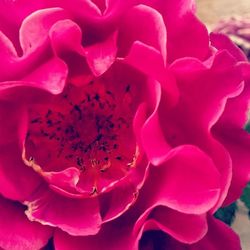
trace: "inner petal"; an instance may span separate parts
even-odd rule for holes
[[[95,80],[82,87],[76,87],[70,84],[61,95],[55,96],[51,102],[45,105],[33,105],[29,110],[29,127],[25,143],[25,154],[26,162],[32,163],[44,172],[55,172],[62,171],[71,167],[79,169],[81,174],[76,186],[78,192],[87,192],[91,194],[95,194],[105,190],[119,180],[128,174],[129,170],[135,166],[137,157],[137,148],[133,133],[132,122],[134,113],[132,109],[132,102],[133,98],[130,84],[124,87],[123,93],[116,93],[115,90],[108,87],[100,80]]]

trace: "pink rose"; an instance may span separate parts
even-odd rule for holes
[[[222,205],[235,200],[249,178],[248,155],[248,134],[243,130],[247,119],[246,111],[248,107],[248,87],[243,81],[250,78],[250,68],[244,56],[231,42],[228,38],[217,34],[208,35],[206,28],[194,15],[195,6],[192,0],[181,1],[145,0],[115,0],[38,1],[20,0],[12,1],[0,0],[0,50],[1,56],[0,81],[0,148],[0,247],[6,249],[41,249],[53,236],[53,245],[57,250],[76,249],[125,249],[221,249],[223,240],[217,239],[227,239],[227,249],[240,249],[239,239],[231,229],[213,217],[213,213]]]

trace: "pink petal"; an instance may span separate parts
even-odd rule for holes
[[[136,202],[137,194],[138,190],[133,184],[129,184],[125,183],[120,185],[113,190],[100,196],[100,200],[101,204],[100,204],[102,216],[103,218],[103,222],[107,222],[116,218],[117,218],[126,211]]]
[[[25,207],[20,204],[9,201],[0,196],[0,247],[4,249],[19,250],[23,249],[28,250],[39,249],[48,243],[47,242],[52,235],[52,230],[50,227],[44,226],[36,222],[29,221],[25,215],[24,211]]]
[[[170,25],[169,26],[167,20],[166,23],[169,36],[168,37],[168,61],[171,62],[178,58],[189,56],[195,57],[200,59],[204,59],[209,56],[209,41],[208,32],[206,28],[197,18],[193,13],[188,13],[180,18],[179,23]]]
[[[219,220],[216,219],[209,215],[208,220],[208,225],[209,229],[207,234],[202,240],[195,244],[191,246],[187,249],[194,250],[198,250],[202,249],[211,250],[219,250],[223,249],[232,250],[241,250],[240,241],[238,235],[228,226]]]
[[[203,59],[207,57],[209,53],[209,40],[208,33],[205,26],[200,22],[194,14],[195,8],[195,0],[168,1],[158,0],[139,0],[138,2],[151,6],[159,11],[162,15],[167,29],[168,35],[168,61],[171,62],[178,58],[189,56],[196,57],[200,59]]]
[[[81,44],[82,42],[82,31],[81,29],[76,23],[69,19],[64,19],[66,20],[60,20],[58,21],[50,28],[49,33],[49,39],[50,37],[52,47],[54,51],[57,55],[61,56],[68,51],[73,51],[80,54],[83,54],[83,48]]]
[[[230,187],[225,204],[229,204],[239,197],[247,183],[250,179],[249,156],[249,146],[250,148],[249,139],[249,134],[244,128],[248,120],[249,99],[250,95],[249,89],[250,77],[246,75],[245,78],[246,78],[245,85],[243,92],[238,96],[234,98],[228,100],[223,113],[218,122],[212,130],[213,134],[226,148],[229,152],[232,159],[233,171],[232,181]],[[248,70],[242,63],[243,70],[250,71],[250,66]],[[244,74],[247,72],[243,72]]]
[[[147,45],[151,46],[158,50],[161,54],[164,64],[166,60],[166,29],[161,15],[157,11],[152,8],[145,5],[139,5],[130,9],[127,15],[124,17],[123,22],[119,31],[118,44],[119,51],[118,54],[123,56],[127,54],[134,41],[138,40],[138,41],[142,42]],[[141,29],[146,25],[147,29]]]
[[[138,203],[144,204],[146,211],[145,213],[149,213],[154,208],[160,205],[169,207],[180,212],[190,214],[201,214],[206,212],[214,206],[218,199],[220,184],[220,176],[215,166],[210,157],[209,157],[197,147],[189,145],[184,145],[171,150],[165,157],[165,161],[161,163],[158,167],[152,167],[149,173],[149,177],[146,181],[142,190],[141,197]],[[201,166],[206,166],[203,168],[199,167]]]
[[[130,174],[123,179],[118,183],[114,189],[107,192],[100,196],[100,211],[104,222],[108,222],[115,219],[119,217],[132,207],[137,200],[139,193],[139,191],[143,186],[148,174],[149,164],[145,158],[140,160],[140,161],[135,168],[130,170]]]
[[[65,85],[66,80],[67,76],[67,67],[63,61],[57,58],[54,58],[41,65],[33,71],[28,73],[23,79],[16,81],[8,81],[0,83],[0,97],[5,99],[9,99],[9,97],[13,98],[13,95],[17,99],[21,99],[36,100],[36,98],[39,98],[39,94],[44,96],[43,90],[52,94],[58,94],[62,92]],[[27,92],[27,90],[30,91],[32,92]],[[31,94],[33,91],[33,95]]]
[[[164,62],[162,57],[159,51],[153,47],[147,45],[139,41],[135,41],[131,47],[129,54],[125,57],[124,61],[137,69],[141,71],[145,74],[150,76],[159,81],[164,81],[165,77],[165,71]]]
[[[234,58],[238,61],[246,61],[247,59],[246,55],[243,52],[243,51],[238,48],[230,39],[230,38],[223,34],[217,33],[211,33],[210,36],[211,45],[215,47],[216,49],[221,50],[227,50],[230,54],[234,56]]]
[[[49,9],[45,9],[34,12],[24,20],[21,27],[20,28],[20,43],[23,50],[24,55],[26,55],[44,44],[48,38],[48,34],[50,29],[54,23],[63,18],[66,18],[65,12],[62,9],[58,8],[53,8]]]
[[[54,238],[55,249],[60,250],[82,249],[94,250],[100,250],[98,249],[107,250],[136,250],[137,248],[136,246],[139,239],[135,239],[132,234],[131,229],[127,224],[123,225],[118,223],[116,224],[106,224],[102,226],[102,230],[96,235],[84,237],[74,237],[70,236],[62,231],[56,230]]]
[[[208,218],[208,231],[206,235],[202,239],[196,243],[192,244],[184,244],[176,240],[168,235],[163,233],[160,231],[149,231],[144,234],[140,245],[142,250],[155,249],[161,248],[163,249],[168,248],[166,249],[183,250],[220,250],[224,249],[233,250],[239,250],[241,249],[239,237],[232,231],[232,229],[222,222],[214,218],[210,215]]]
[[[85,53],[87,60],[89,66],[95,76],[99,76],[109,69],[108,68],[113,64],[113,63],[116,57],[117,48],[116,47],[116,43],[117,33],[114,33],[108,38],[104,42],[95,44],[88,47],[85,47]]]
[[[101,218],[99,212],[99,206],[98,202],[96,198],[82,199],[72,199],[58,195],[50,190],[45,189],[38,193],[30,200],[26,202],[28,209],[26,213],[28,217],[31,221],[37,221],[42,224],[57,227],[70,234],[75,236],[92,235],[97,233],[100,229],[101,222]]]
[[[6,197],[16,200],[24,200],[28,198],[36,189],[41,183],[41,178],[30,168],[25,165],[22,160],[22,155],[21,150],[23,137],[25,136],[26,130],[25,124],[26,114],[24,109],[18,105],[15,105],[8,102],[1,102],[0,109],[0,120],[1,124],[0,131],[1,142],[0,143],[0,193]]]
[[[183,214],[171,209],[164,207],[156,207],[152,212],[149,219],[145,222],[141,230],[145,232],[149,230],[160,230],[168,234],[172,237],[181,242],[190,244],[196,242],[202,238],[206,235],[208,229],[207,222],[205,214],[201,215],[191,215]],[[135,224],[135,229],[137,226]]]
[[[182,71],[179,63],[178,71],[175,71],[176,63],[172,68],[177,78],[177,82],[180,89],[181,96],[179,104],[170,112],[170,116],[167,118],[165,113],[159,117],[165,117],[161,121],[162,126],[166,134],[167,140],[173,146],[189,143],[198,145],[201,149],[208,153],[214,161],[221,175],[221,186],[222,190],[221,197],[215,209],[219,207],[225,198],[231,181],[232,172],[232,168],[230,156],[223,146],[214,139],[210,132],[210,130],[218,120],[223,113],[227,102],[229,98],[239,95],[243,89],[241,67],[236,63],[234,58],[225,51],[214,54],[212,62],[204,64],[205,68],[195,66],[194,71],[187,71],[186,68]],[[191,58],[187,58],[185,62],[193,62]]]
[[[150,82],[149,87],[153,90],[149,92],[152,96],[151,98],[153,101],[154,105],[154,109],[152,113],[148,119],[147,119],[142,128],[141,133],[141,139],[142,145],[149,159],[152,163],[156,165],[160,163],[165,155],[170,149],[169,145],[167,143],[164,138],[164,137],[159,121],[158,107],[160,102],[161,96],[161,90],[160,86],[158,82]]]

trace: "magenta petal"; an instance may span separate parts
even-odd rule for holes
[[[189,56],[195,57],[202,60],[209,56],[209,39],[208,32],[206,28],[197,18],[194,14],[189,12],[182,16],[178,21],[178,23],[170,23],[166,22],[168,33],[169,34],[168,41],[168,61],[172,62],[173,61],[178,58]]]
[[[2,62],[4,61],[5,62],[11,63],[11,59],[12,61],[17,55],[16,51],[12,43],[5,34],[0,31],[0,54]]]
[[[52,230],[49,226],[44,226],[36,222],[32,222],[28,220],[24,212],[25,207],[20,204],[9,201],[5,199],[0,196],[0,248],[6,249],[17,250],[25,249],[26,250],[40,249],[44,246],[52,235]]]
[[[168,208],[160,206],[156,208],[151,212],[150,217],[144,224],[141,230],[144,232],[150,230],[160,230],[168,234],[172,237],[181,242],[190,244],[196,242],[202,238],[206,235],[208,229],[207,222],[205,214],[199,215],[190,215],[184,214]],[[135,228],[139,227],[136,223]]]
[[[137,196],[137,191],[136,187],[132,184],[129,184],[125,183],[118,186],[113,190],[112,190],[100,197],[101,205],[101,211],[103,219],[103,222],[107,222],[116,218],[117,218],[126,211],[133,205],[136,200]]]
[[[99,76],[109,69],[108,68],[112,65],[115,60],[117,51],[116,42],[117,37],[117,33],[115,31],[108,39],[103,42],[95,44],[85,48],[85,53],[87,60],[89,66],[95,76]]]
[[[40,177],[30,168],[25,165],[22,160],[22,155],[21,150],[23,139],[27,130],[25,125],[26,121],[26,113],[24,109],[19,105],[15,105],[11,103],[1,101],[0,110],[0,135],[1,139],[0,146],[0,193],[4,196],[16,200],[20,200],[22,201],[26,199],[35,191],[42,181]]]
[[[59,58],[52,58],[52,59],[41,65],[32,72],[26,75],[22,80],[18,81],[8,81],[0,83],[0,97],[8,100],[10,96],[15,96],[16,99],[31,99],[35,100],[42,92],[35,93],[38,90],[43,90],[52,94],[58,94],[62,92],[66,82],[67,74],[68,73],[66,64]],[[33,96],[30,91],[34,91]]]
[[[229,51],[231,55],[233,55],[236,60],[241,61],[246,61],[247,59],[246,55],[243,52],[243,51],[238,48],[230,39],[230,38],[223,34],[217,33],[211,33],[210,36],[211,45],[215,47],[215,48],[219,50],[224,50],[222,49]]]
[[[209,215],[208,220],[208,227],[209,229],[207,234],[202,240],[195,244],[191,246],[187,249],[194,250],[199,250],[203,249],[210,250],[220,250],[224,249],[231,250],[241,250],[240,241],[238,235],[228,226],[219,220]]]
[[[184,213],[197,214],[201,214],[206,212],[214,206],[218,199],[220,191],[220,175],[213,162],[212,159],[198,148],[190,145],[184,145],[171,150],[166,156],[165,161],[161,163],[158,167],[152,167],[147,180],[142,191],[142,198],[145,194],[147,197],[145,201],[149,211],[158,205],[163,205]],[[202,168],[199,166],[205,166]]]
[[[125,62],[136,68],[141,71],[145,74],[150,76],[159,81],[164,81],[165,75],[165,71],[164,62],[160,52],[153,47],[147,45],[139,41],[135,41],[133,44],[129,53],[125,58]]]
[[[82,40],[82,32],[79,26],[74,22],[68,19],[64,20],[61,20],[56,22],[51,28],[49,32],[49,35],[51,42],[52,47],[55,53],[55,54],[62,55],[66,52],[69,51],[73,51],[78,53],[83,54],[83,48],[81,44]]]
[[[160,52],[165,64],[166,58],[166,42],[167,38],[166,33],[166,28],[162,17],[159,12],[152,8],[148,6],[144,5],[139,5],[130,9],[127,15],[125,16],[119,32],[119,38],[118,42],[119,54],[125,56],[128,52],[134,41],[139,41],[144,43],[155,48]],[[143,27],[148,27],[145,29],[141,28]]]
[[[223,114],[217,124],[213,127],[212,131],[214,136],[224,145],[229,152],[232,160],[233,170],[233,175],[231,185],[226,199],[225,204],[229,204],[239,197],[243,189],[247,183],[250,179],[249,155],[250,145],[250,137],[248,132],[244,128],[248,120],[249,100],[250,95],[249,86],[249,79],[245,83],[245,87],[242,93],[238,96],[234,98],[228,100]],[[250,67],[249,70],[250,73]]]
[[[49,30],[55,22],[56,22],[61,19],[66,17],[64,10],[60,8],[50,8],[52,9],[47,9],[39,10],[33,13],[24,20],[20,29],[20,43],[23,50],[24,55],[26,55],[30,53],[36,49],[44,43],[48,38]]]
[[[28,209],[26,213],[28,217],[31,221],[37,221],[42,224],[51,226],[58,227],[63,230],[70,234],[75,236],[92,235],[97,233],[100,229],[101,222],[101,218],[99,212],[99,206],[98,202],[96,198],[82,199],[72,199],[58,195],[50,190],[44,190],[36,194],[31,201],[26,202]]]
[[[28,198],[38,187],[42,181],[40,177],[30,168],[25,165],[24,164],[21,157],[21,151],[18,147],[17,143],[9,143],[0,146],[0,193],[6,197],[16,200],[20,200],[22,201]]]
[[[56,250],[70,250],[74,249],[78,250],[82,249],[91,250],[101,250],[99,249],[106,250],[138,250],[137,245],[139,239],[134,237],[132,233],[131,227],[125,224],[116,223],[109,223],[102,226],[102,230],[96,235],[83,237],[73,237],[61,231],[56,230],[54,237],[54,242]]]
[[[160,125],[158,113],[158,107],[160,102],[161,96],[161,91],[160,84],[157,82],[150,82],[149,85],[152,90],[150,93],[153,97],[151,98],[154,102],[154,109],[151,115],[146,121],[143,126],[141,132],[141,137],[142,145],[148,157],[152,164],[156,165],[161,163],[162,159],[170,149],[170,148],[166,141],[165,141],[163,133]]]

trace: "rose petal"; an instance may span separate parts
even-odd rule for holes
[[[0,196],[0,247],[4,249],[21,250],[28,250],[39,249],[46,245],[49,239],[52,235],[52,229],[49,227],[41,225],[36,222],[30,222],[25,215],[24,211],[25,207],[20,204],[9,201]]]
[[[34,50],[38,47],[45,43],[48,38],[49,31],[53,24],[59,20],[66,17],[64,10],[60,8],[53,8],[49,9],[45,9],[34,12],[24,20],[21,27],[20,28],[20,43],[23,50],[24,55],[26,55]]]
[[[0,97],[6,99],[13,99],[13,95],[17,100],[23,99],[34,100],[39,97],[39,94],[44,95],[43,91],[44,91],[48,92],[52,94],[58,94],[62,92],[65,85],[66,80],[67,76],[67,67],[63,61],[58,58],[52,58],[52,59],[43,64],[37,68],[32,72],[30,72],[22,79],[18,81],[8,81],[0,83]],[[27,89],[31,91],[27,92]],[[39,90],[44,90],[40,92]]]
[[[190,245],[190,250],[198,250],[202,249],[211,250],[219,250],[223,249],[234,250],[238,250],[242,249],[240,245],[240,241],[238,235],[228,226],[219,220],[216,219],[209,215],[208,220],[208,225],[209,229],[207,234],[202,240],[195,244],[191,246]]]
[[[7,102],[1,102],[0,109],[0,121],[1,125],[0,130],[0,135],[1,139],[0,146],[0,193],[6,197],[16,200],[23,200],[28,198],[36,189],[41,183],[41,179],[32,169],[25,166],[22,160],[21,153],[22,142],[26,132],[26,113],[22,106]]]
[[[145,5],[139,5],[130,9],[128,13],[124,18],[121,26],[119,31],[118,42],[118,46],[119,50],[118,54],[123,56],[127,54],[134,41],[138,40],[148,45],[153,47],[158,50],[161,54],[164,64],[166,60],[166,29],[161,15],[157,11],[152,8]],[[142,29],[143,25],[147,27],[147,29]]]
[[[116,44],[117,33],[115,32],[106,40],[104,42],[95,44],[88,47],[85,47],[85,53],[87,60],[89,66],[95,76],[99,76],[109,69],[108,68],[113,64],[114,60],[115,61],[117,49]]]
[[[82,199],[71,199],[56,194],[50,190],[45,189],[38,193],[30,200],[26,202],[28,209],[26,213],[28,217],[31,221],[37,221],[45,225],[55,226],[60,228],[70,234],[75,236],[90,235],[96,234],[100,229],[101,222],[101,218],[99,212],[99,206],[98,202],[96,198]]]
[[[220,176],[212,160],[203,152],[197,147],[189,145],[184,145],[171,150],[166,156],[165,161],[161,163],[158,167],[152,167],[149,173],[149,178],[147,179],[141,192],[141,197],[138,203],[144,204],[145,210],[144,214],[148,214],[153,209],[159,205],[166,206],[183,213],[192,214],[203,214],[213,207],[217,201],[220,191]],[[203,168],[199,167],[201,166],[206,166]]]
[[[230,39],[230,38],[223,34],[217,33],[213,33],[213,31],[210,35],[210,37],[211,45],[215,47],[219,50],[227,50],[230,54],[234,56],[234,58],[238,61],[246,61],[247,59],[246,55],[243,52],[243,51],[238,48]]]
[[[115,224],[109,224],[109,223],[102,226],[102,230],[96,235],[85,237],[74,237],[70,236],[62,231],[56,230],[54,237],[54,245],[57,250],[65,250],[78,249],[99,250],[100,248],[103,250],[129,250],[127,249],[134,250],[138,249],[136,246],[139,239],[135,239],[132,234],[131,227],[125,224],[121,226],[119,223]]]
[[[208,228],[207,223],[206,216],[205,214],[201,215],[190,215],[184,214],[168,208],[159,206],[154,209],[151,213],[149,218],[144,224],[141,229],[143,233],[149,230],[160,230],[168,234],[172,237],[181,242],[190,244],[196,242],[202,238],[203,238],[206,233]],[[138,224],[134,227],[137,228]],[[188,226],[182,226],[184,225],[190,225]],[[137,221],[140,222],[140,220]]]
[[[160,124],[158,115],[158,109],[161,97],[161,91],[160,84],[156,82],[149,82],[149,87],[153,90],[149,92],[152,96],[151,98],[153,101],[154,105],[154,109],[152,113],[145,123],[144,124],[141,131],[141,139],[142,145],[148,157],[152,164],[157,165],[162,161],[162,159],[170,149],[170,148],[166,141],[165,141],[163,133]]]

